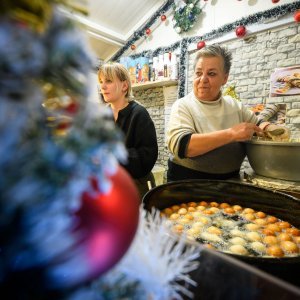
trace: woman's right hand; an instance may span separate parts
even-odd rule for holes
[[[252,137],[254,133],[261,135],[263,132],[263,130],[259,127],[256,125],[252,123],[243,122],[236,125],[235,125],[229,129],[231,132],[233,140],[237,142],[240,141],[250,140]]]

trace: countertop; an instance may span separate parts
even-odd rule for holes
[[[250,183],[256,186],[257,186],[270,189],[289,194],[295,197],[300,199],[300,182],[290,181],[286,181],[284,180],[271,178],[263,176],[256,174],[249,164],[246,163],[241,170],[240,177],[241,177],[241,181]]]

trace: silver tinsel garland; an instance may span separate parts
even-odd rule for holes
[[[150,212],[146,212],[141,206],[139,226],[136,236],[127,254],[122,258],[121,262],[104,276],[92,284],[92,289],[100,292],[104,300],[122,299],[125,298],[135,300],[147,299],[158,300],[172,299],[176,300],[189,299],[193,299],[193,293],[191,293],[190,288],[197,285],[190,275],[192,271],[197,269],[202,248],[195,244],[187,243],[187,237],[184,235],[178,236],[173,232],[170,224],[168,224],[166,219],[161,217],[159,211],[154,209]]]
[[[130,56],[131,58],[146,57],[154,57],[167,52],[173,52],[179,48],[180,57],[184,57],[180,59],[179,74],[180,81],[179,84],[178,97],[183,97],[185,94],[185,89],[186,67],[180,64],[185,63],[186,66],[186,60],[185,55],[190,44],[198,42],[202,40],[208,41],[219,37],[227,33],[234,31],[237,26],[242,25],[246,26],[253,24],[262,23],[267,20],[272,19],[277,19],[281,17],[292,13],[299,9],[300,9],[300,1],[297,2],[278,6],[274,8],[247,16],[229,24],[224,25],[207,33],[202,36],[197,36],[185,38],[170,45],[159,47],[154,50],[147,50]],[[123,47],[113,56],[111,60],[115,61],[119,60],[126,50],[128,50],[135,41],[145,36],[144,28],[149,28],[152,23],[147,23],[140,29],[135,32],[135,37],[129,39]],[[164,12],[166,8],[158,10],[155,14],[156,19]]]

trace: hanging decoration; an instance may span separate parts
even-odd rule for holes
[[[191,37],[187,38],[188,44],[192,43],[196,43],[202,40],[210,40],[221,36],[227,33],[234,31],[236,27],[242,24],[245,26],[249,25],[263,22],[266,20],[271,19],[275,17],[279,18],[283,16],[294,12],[300,8],[300,2],[293,3],[282,5],[269,10],[250,15],[246,18],[241,19],[229,24],[225,24],[225,25],[219,28],[207,33],[202,36]],[[130,47],[134,41],[138,40],[138,37],[143,37],[146,29],[150,27],[154,22],[156,18],[161,17],[162,11],[166,11],[171,8],[174,1],[169,0],[171,1],[167,1],[163,7],[157,11],[149,21],[141,30],[136,32],[132,38],[128,40],[124,46],[111,58],[111,61],[117,61],[123,54]],[[138,54],[131,56],[132,58],[136,58],[140,56],[150,57],[152,56],[156,56],[166,51],[173,51],[179,48],[181,44],[179,40],[171,45],[158,48],[154,50],[146,50]]]
[[[145,32],[147,36],[148,34],[148,37],[151,33],[151,29],[149,28],[147,28]]]
[[[179,82],[178,91],[178,95],[180,98],[186,95],[186,89],[185,80],[187,71],[188,61],[188,41],[187,39],[183,39],[181,42],[181,52],[179,64],[179,69],[178,76]]]
[[[253,14],[229,24],[226,24],[217,29],[211,30],[213,31],[207,33],[202,36],[197,36],[193,37],[185,38],[170,45],[166,46],[159,47],[154,50],[146,50],[137,54],[132,55],[129,57],[135,58],[143,56],[146,57],[150,57],[157,56],[166,52],[173,52],[180,48],[179,56],[182,57],[187,50],[182,48],[184,46],[188,47],[192,43],[197,43],[202,40],[208,41],[219,37],[227,33],[235,31],[236,27],[241,25],[245,26],[264,22],[275,17],[278,18],[295,12],[300,9],[300,1],[292,3],[281,5],[271,9]],[[126,50],[130,48],[132,42],[137,40],[139,35],[140,37],[144,36],[145,29],[149,27],[154,23],[154,19],[160,17],[162,13],[170,9],[174,1],[167,1],[163,7],[157,11],[147,24],[130,39],[126,43],[111,59],[113,61],[117,61],[123,54]],[[179,95],[183,95],[184,87],[181,87],[185,84],[180,81]],[[178,74],[183,78],[185,83],[185,74]],[[184,67],[180,68],[180,70],[184,70]],[[295,21],[298,18],[294,17]]]
[[[246,27],[242,25],[241,25],[237,27],[235,31],[237,37],[240,38],[244,37],[246,34]]]
[[[164,15],[161,15],[161,21],[164,21],[162,22],[166,21],[167,18],[166,15],[162,14]]]
[[[176,32],[179,33],[186,32],[190,30],[194,25],[197,20],[198,17],[201,12],[201,8],[198,5],[198,4],[200,0],[175,0],[173,6],[173,26]]]
[[[281,0],[272,0],[272,3],[276,4],[277,3]]]
[[[199,50],[205,47],[206,45],[205,41],[199,41],[197,44],[197,49]]]
[[[300,21],[300,11],[296,11],[294,15],[294,19],[298,24]]]
[[[134,44],[131,45],[131,50],[135,51],[134,50],[136,49],[136,45]]]

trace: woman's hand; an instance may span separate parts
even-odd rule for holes
[[[261,135],[263,132],[263,130],[259,127],[256,125],[252,123],[248,123],[244,122],[236,125],[235,125],[229,129],[231,132],[233,141],[237,142],[240,141],[250,140],[255,132],[257,135]]]

